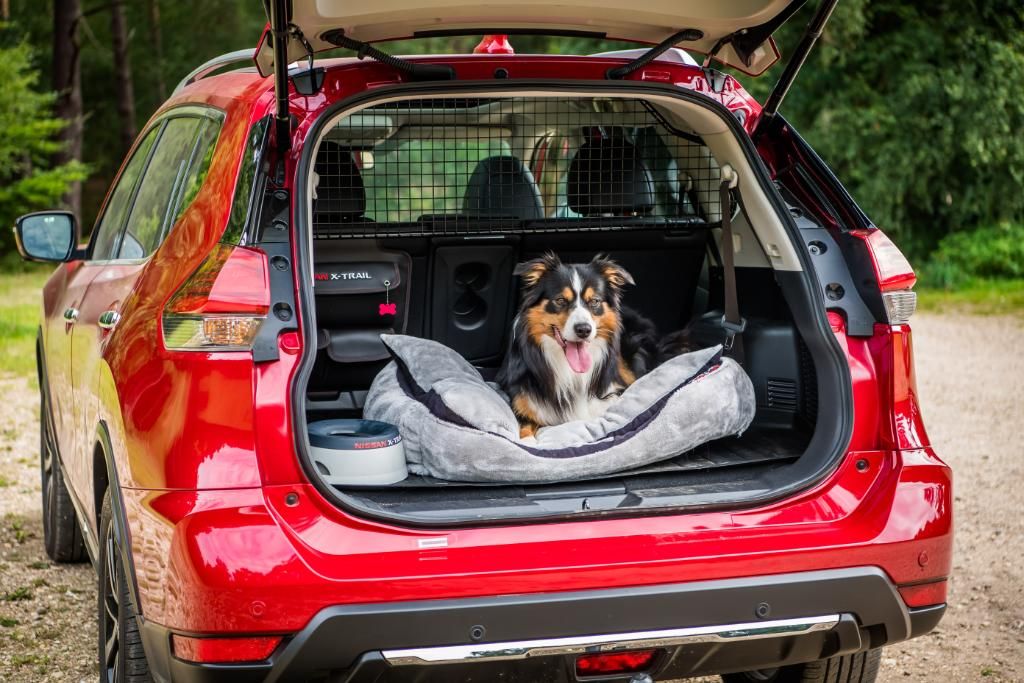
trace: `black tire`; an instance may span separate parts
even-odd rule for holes
[[[98,563],[99,588],[98,593],[98,648],[99,680],[103,683],[153,683],[146,658],[130,594],[126,572],[111,520],[110,490],[104,495],[100,524],[100,545]]]
[[[882,649],[876,648],[868,651],[769,670],[757,671],[722,675],[723,683],[872,683],[877,679]]]
[[[42,493],[42,508],[44,539],[44,547],[51,560],[61,563],[74,563],[83,561],[87,558],[84,542],[70,494],[63,477],[54,434],[51,429],[51,418],[47,395],[41,390],[40,413],[40,466]]]

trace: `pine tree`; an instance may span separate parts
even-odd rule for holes
[[[86,175],[84,166],[76,161],[54,166],[52,160],[63,144],[57,138],[67,123],[52,116],[55,94],[38,91],[38,72],[33,63],[31,50],[27,44],[22,43],[9,47],[0,47],[0,131],[4,131],[0,138],[0,225],[9,226],[23,213],[44,208],[55,207],[73,182],[82,180]],[[9,230],[0,230],[0,244],[7,262],[13,247]]]

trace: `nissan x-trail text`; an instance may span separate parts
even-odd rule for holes
[[[86,245],[69,213],[41,212],[20,218],[15,230],[23,256],[59,264],[44,288],[38,342],[45,547],[55,561],[91,560],[98,569],[99,676],[106,681],[652,681],[719,673],[728,681],[873,681],[883,646],[929,632],[944,613],[951,554],[951,472],[930,447],[917,399],[910,331],[915,273],[777,109],[835,3],[825,0],[763,105],[712,63],[759,75],[779,58],[771,36],[803,0],[589,2],[272,0],[256,54],[215,59],[189,76],[146,125],[119,172]],[[757,415],[742,435],[710,442],[666,461],[594,479],[532,484],[464,483],[415,474],[388,486],[342,485],[311,458],[308,423],[361,416],[370,382],[391,360],[380,334],[403,334],[440,341],[492,379],[506,352],[518,297],[515,265],[550,251],[571,264],[607,253],[636,277],[624,300],[665,334],[684,328],[705,347],[723,342],[753,382]],[[521,32],[634,41],[636,50],[587,56],[513,54]],[[477,54],[397,57],[374,45],[395,38],[487,34]],[[313,60],[329,48],[350,56]]]

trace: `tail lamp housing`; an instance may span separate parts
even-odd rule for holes
[[[178,351],[249,351],[268,313],[270,297],[269,278],[266,255],[260,251],[243,247],[218,244],[190,277],[182,284],[165,305],[162,317],[163,342],[166,349]]]
[[[916,276],[909,262],[901,251],[883,231],[876,229],[855,231],[851,234],[864,241],[875,271],[889,325],[906,324],[916,310],[917,296],[912,290],[916,280]]]

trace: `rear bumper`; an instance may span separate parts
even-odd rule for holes
[[[305,628],[282,644],[268,662],[252,665],[196,665],[176,659],[170,651],[170,631],[153,623],[143,623],[144,644],[156,681],[261,681],[326,680],[339,682],[461,680],[575,681],[574,658],[579,653],[654,646],[661,650],[649,673],[657,679],[756,669],[813,660],[885,645],[926,633],[937,624],[945,609],[944,605],[909,610],[884,572],[874,567],[850,568],[656,586],[480,598],[331,606],[320,611]]]

